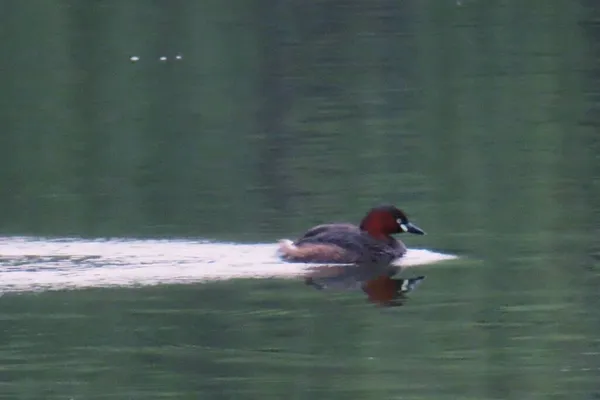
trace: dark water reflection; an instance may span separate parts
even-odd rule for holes
[[[271,243],[326,220],[358,220],[367,208],[380,202],[398,203],[429,236],[406,239],[409,247],[462,255],[458,261],[421,268],[428,277],[407,306],[392,311],[374,308],[354,293],[328,294],[309,290],[294,280],[235,280],[206,284],[9,294],[0,297],[0,397],[8,399],[312,398],[437,399],[594,399],[600,397],[600,297],[600,230],[598,29],[599,5],[592,1],[523,2],[438,1],[246,2],[50,1],[35,3],[14,0],[0,5],[1,87],[0,124],[0,233],[7,236],[201,238],[249,243]],[[183,54],[183,60],[160,62],[157,57]],[[91,261],[70,259],[76,269]],[[1,253],[2,269],[11,263]]]

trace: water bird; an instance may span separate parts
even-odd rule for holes
[[[426,235],[423,230],[411,222],[403,211],[392,205],[383,205],[371,208],[358,226],[348,223],[335,223],[318,225],[308,230],[304,235],[294,242],[286,239],[280,241],[278,252],[281,259],[287,262],[371,265],[386,265],[403,256],[407,249],[403,242],[394,238],[390,235],[401,233],[410,233],[418,235]]]

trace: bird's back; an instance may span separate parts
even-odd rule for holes
[[[344,254],[344,262],[350,263],[371,264],[389,263],[406,252],[405,246],[400,242],[390,237],[389,240],[380,240],[375,238],[351,224],[329,224],[315,227],[310,230],[294,244],[299,248],[305,248],[311,246],[334,246],[339,249],[342,249]],[[330,262],[325,259],[321,262]]]

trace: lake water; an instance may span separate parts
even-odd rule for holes
[[[306,287],[299,278],[308,266],[277,262],[274,244],[213,243],[200,240],[91,240],[6,237],[0,239],[2,298],[2,391],[4,398],[94,399],[99,398],[253,398],[262,396],[278,398],[293,392],[296,398],[333,397],[337,396],[422,399],[435,394],[436,398],[527,397],[535,391],[542,398],[584,397],[595,392],[600,369],[597,337],[582,301],[595,293],[566,281],[554,286],[533,280],[542,270],[525,264],[500,278],[502,290],[476,281],[490,265],[471,256],[461,258],[427,249],[410,249],[405,262],[408,266],[403,275],[415,270],[429,277],[403,308],[383,310],[367,303],[361,294],[353,292],[320,292]]]
[[[0,262],[0,400],[68,399],[392,399],[396,400],[567,399],[600,399],[600,94],[600,1],[438,0],[191,1],[105,0],[4,0],[0,4]],[[277,240],[296,237],[313,225],[337,221],[358,222],[369,208],[382,203],[396,203],[428,236],[401,235],[409,248],[404,274],[428,276],[404,307],[380,308],[368,303],[362,293],[318,291],[304,285],[301,276],[310,266],[279,263],[275,253]]]

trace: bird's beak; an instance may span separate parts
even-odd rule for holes
[[[400,226],[404,232],[420,235],[424,235],[426,234],[422,229],[415,225],[409,222],[404,223],[400,224]]]

